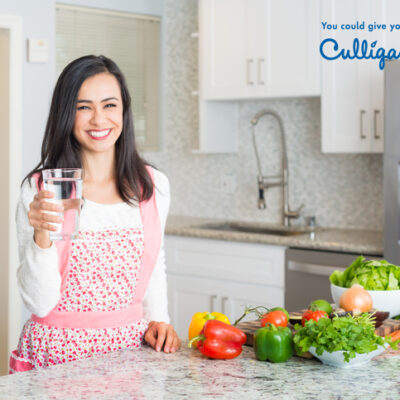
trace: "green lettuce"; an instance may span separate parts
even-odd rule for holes
[[[366,260],[363,256],[359,256],[345,271],[335,271],[331,274],[330,279],[331,283],[337,286],[348,288],[355,284],[359,284],[367,290],[400,290],[400,267],[389,263],[385,260]]]

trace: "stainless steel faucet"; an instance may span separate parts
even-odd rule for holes
[[[263,110],[256,114],[251,121],[253,128],[253,142],[258,168],[258,185],[259,191],[258,208],[265,209],[266,205],[264,193],[264,190],[269,188],[278,186],[282,187],[282,224],[285,226],[290,226],[290,220],[300,217],[300,212],[304,205],[303,204],[295,211],[290,210],[289,201],[289,188],[288,184],[289,180],[287,151],[284,128],[282,121],[278,114],[271,110]],[[266,176],[262,174],[261,165],[256,140],[256,126],[260,119],[268,115],[274,117],[278,123],[281,141],[281,174]]]

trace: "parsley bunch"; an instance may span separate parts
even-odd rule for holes
[[[310,320],[302,327],[297,323],[295,327],[296,331],[294,338],[295,347],[302,352],[308,351],[310,347],[315,347],[317,355],[321,355],[325,351],[331,353],[335,351],[343,351],[344,358],[346,362],[355,357],[357,353],[361,354],[370,352],[387,343],[396,350],[398,341],[392,342],[390,337],[384,338],[375,334],[374,317],[370,314],[364,313],[357,316],[348,315],[344,317],[322,318],[317,322]]]

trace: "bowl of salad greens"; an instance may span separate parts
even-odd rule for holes
[[[295,325],[296,332],[294,336],[294,342],[297,353],[309,352],[323,363],[333,366],[342,368],[358,366],[367,363],[374,357],[382,353],[389,346],[397,349],[399,340],[393,341],[388,337],[385,338],[375,334],[375,330],[373,316],[367,313],[363,313],[356,316],[348,315],[342,317],[336,316],[332,318],[321,318],[316,322],[312,320],[306,322],[303,328],[299,323]]]
[[[315,347],[310,347],[308,351],[315,357],[320,360],[324,364],[341,368],[346,368],[363,365],[382,353],[387,349],[384,347],[379,347],[375,350],[368,353],[360,354],[357,353],[355,357],[346,362],[344,357],[344,351],[335,351],[331,353],[325,351],[320,355],[317,354]]]
[[[368,291],[372,298],[374,308],[380,311],[388,311],[391,318],[400,314],[400,267],[392,264],[384,260],[366,260],[363,256],[359,256],[345,271],[334,271],[330,277],[332,299],[339,307],[339,299],[343,292],[355,284],[358,284]]]

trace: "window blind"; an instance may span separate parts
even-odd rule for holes
[[[78,57],[91,54],[98,55],[104,55],[115,61],[124,74],[131,95],[136,139],[140,148],[144,150],[158,150],[159,118],[159,107],[160,35],[160,18],[106,10],[57,4],[56,9],[56,72],[58,76],[67,64]]]

